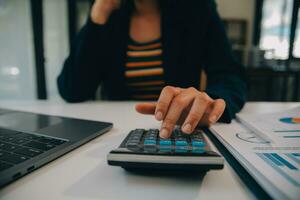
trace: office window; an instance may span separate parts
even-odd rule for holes
[[[56,80],[62,68],[64,62],[69,53],[69,24],[71,19],[68,19],[69,10],[68,6],[68,1],[56,0],[44,0],[43,3],[44,27],[45,61],[45,66],[47,86],[48,99],[53,100],[60,100],[61,98],[58,92]],[[88,15],[90,3],[86,0],[79,0],[71,2],[75,4],[76,13],[75,17],[76,31],[80,29],[86,21]]]
[[[60,72],[62,68],[63,63],[69,51],[68,32],[68,22],[67,15],[68,17],[67,8],[67,2],[59,0],[44,0],[43,3],[44,29],[44,43],[45,53],[44,51],[45,61],[46,85],[47,87],[48,99],[52,100],[56,100],[60,99],[57,88],[56,79]]]
[[[296,35],[294,43],[293,56],[293,57],[298,58],[300,58],[300,13],[298,10],[298,17],[297,24]]]
[[[0,99],[36,99],[35,74],[35,69],[33,45],[30,2],[30,0],[0,0],[0,39],[1,43],[0,48]]]
[[[260,48],[269,52],[265,55],[267,59],[280,59],[284,60],[288,58],[289,43],[290,35],[291,16],[293,5],[293,0],[265,0],[263,7],[263,13],[261,27],[261,31]]]

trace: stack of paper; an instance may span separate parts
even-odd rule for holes
[[[257,182],[265,189],[265,191],[275,199],[300,199],[300,120],[300,108],[296,108],[296,109],[274,114],[258,115],[239,115],[239,119],[242,123],[235,121],[230,125],[222,124],[217,124],[211,127],[210,129],[214,134],[234,156]]]
[[[282,112],[267,114],[260,115],[254,114],[246,114],[242,113],[237,115],[237,119],[243,124],[251,130],[255,131],[255,133],[260,135],[263,138],[269,140],[274,143],[278,144],[279,143],[289,143],[289,144],[297,142],[298,144],[300,137],[300,107],[294,108],[296,109],[289,110]]]

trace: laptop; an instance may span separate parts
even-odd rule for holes
[[[84,120],[62,117],[39,114],[3,109],[0,108],[0,187],[2,187],[13,181],[14,181],[40,167],[74,149],[98,136],[103,134],[112,128],[113,123]]]

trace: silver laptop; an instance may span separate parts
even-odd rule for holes
[[[7,184],[23,176],[70,151],[96,137],[112,129],[113,123],[84,120],[62,117],[38,114],[33,113],[16,111],[4,109],[0,109],[0,187],[3,187]]]

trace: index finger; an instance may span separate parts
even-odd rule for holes
[[[179,88],[174,87],[170,86],[165,86],[167,87],[164,87],[160,95],[156,105],[155,114],[155,118],[160,121],[163,120],[167,112],[168,108],[169,107],[172,100],[172,99],[180,93],[181,89]]]
[[[141,113],[142,114],[147,114],[151,115],[155,113],[156,103],[157,102],[147,102],[143,103],[140,103],[136,104],[135,108],[137,112]]]

